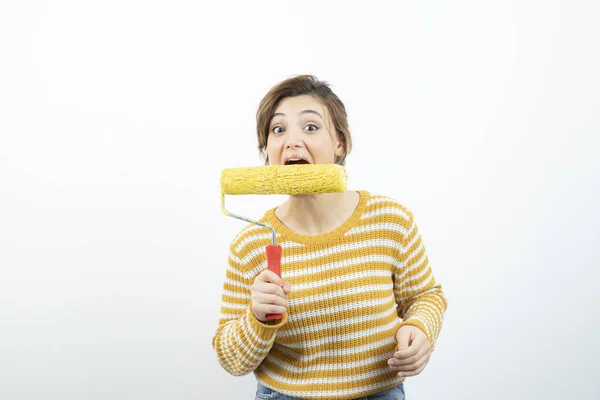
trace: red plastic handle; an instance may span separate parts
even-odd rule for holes
[[[282,250],[281,246],[277,245],[266,245],[267,263],[267,268],[272,271],[279,276],[281,276],[280,263],[281,265],[281,256]],[[282,319],[284,315],[280,314],[267,314],[266,317],[268,319]]]

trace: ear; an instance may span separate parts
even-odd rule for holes
[[[343,139],[337,138],[335,142],[336,145],[335,150],[335,155],[337,156],[341,156],[344,154],[345,150],[345,146],[343,142]]]

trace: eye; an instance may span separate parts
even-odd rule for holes
[[[271,131],[272,132],[276,134],[278,134],[284,132],[284,128],[280,126],[276,126],[272,128]]]
[[[319,129],[317,125],[313,124],[310,124],[306,125],[305,129],[309,131],[315,131]]]

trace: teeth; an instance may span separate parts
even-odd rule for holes
[[[285,164],[289,164],[294,163],[301,161],[308,163],[308,161],[302,158],[291,158],[287,160],[286,160]]]

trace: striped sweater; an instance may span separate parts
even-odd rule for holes
[[[305,236],[293,233],[275,217],[275,208],[268,210],[262,219],[273,226],[277,232],[277,243],[282,246],[281,274],[283,279],[291,284],[292,290],[288,297],[288,308],[282,320],[269,324],[258,321],[251,310],[250,289],[255,277],[266,268],[265,246],[271,243],[271,230],[255,225],[247,225],[231,242],[223,293],[220,319],[212,343],[220,364],[230,374],[238,376],[252,372],[262,384],[285,394],[306,399],[350,399],[371,394],[397,386],[405,380],[388,367],[387,360],[392,357],[397,345],[395,336],[400,326],[407,324],[416,326],[425,332],[433,347],[439,334],[447,302],[440,286],[434,279],[426,252],[411,211],[391,198],[360,190],[359,204],[349,219],[334,231],[318,236]]]

